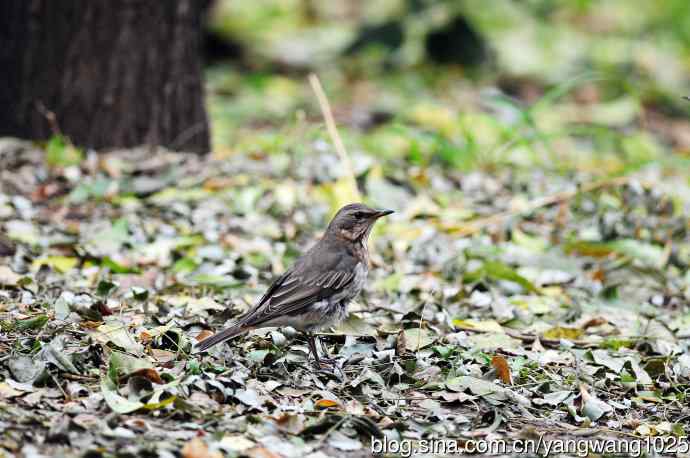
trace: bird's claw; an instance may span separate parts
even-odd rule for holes
[[[332,371],[336,366],[337,368],[337,361],[336,359],[326,358],[318,358],[320,359],[313,362],[314,366],[316,370],[330,369]]]

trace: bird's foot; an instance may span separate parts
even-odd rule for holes
[[[331,369],[331,370],[337,367],[337,359],[333,358],[324,358],[322,357],[317,360],[314,361],[314,366],[317,370],[324,369]]]

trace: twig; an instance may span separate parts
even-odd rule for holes
[[[556,348],[561,346],[561,339],[549,339],[530,334],[522,334],[508,329],[504,329],[504,333],[508,336],[526,343],[531,343],[538,339],[544,346]],[[597,342],[577,341],[571,341],[575,347],[582,348],[597,348],[601,344]],[[456,329],[467,332],[478,333],[489,333],[494,331],[461,326],[456,326]]]
[[[472,235],[491,225],[498,224],[511,217],[530,213],[539,208],[545,207],[561,203],[572,199],[580,194],[593,191],[601,188],[615,186],[620,186],[628,183],[632,178],[625,176],[582,184],[574,190],[561,192],[548,196],[535,199],[528,203],[525,207],[515,210],[510,210],[494,214],[490,216],[469,221],[466,225],[446,227],[448,231],[461,236]]]
[[[39,112],[47,121],[51,130],[53,135],[62,135],[62,132],[57,121],[57,118],[54,112],[50,110],[39,100],[36,104],[36,108]]]
[[[360,195],[356,180],[352,163],[342,140],[338,132],[331,108],[330,104],[317,75],[311,73],[308,78],[310,84],[317,98],[328,131],[335,148],[339,156],[346,173],[346,178],[350,181],[354,193],[359,201]]]

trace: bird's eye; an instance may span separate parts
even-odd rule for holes
[[[367,214],[366,212],[358,211],[354,214],[357,219],[364,218],[368,215]]]

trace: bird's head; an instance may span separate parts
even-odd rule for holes
[[[330,223],[327,230],[327,234],[343,238],[350,241],[366,241],[373,225],[381,217],[393,213],[393,210],[381,210],[373,209],[361,203],[354,203],[344,206],[339,210]]]

